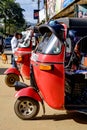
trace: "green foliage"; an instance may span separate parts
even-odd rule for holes
[[[15,3],[15,0],[0,0],[0,18],[4,18],[3,23],[4,21],[5,26],[4,31],[10,33],[8,34],[12,33],[12,29],[13,30],[13,34],[16,29],[18,30],[16,31],[20,30],[21,30],[21,29],[24,25],[25,24],[25,20],[23,14],[24,9],[21,8],[20,5],[21,4]]]

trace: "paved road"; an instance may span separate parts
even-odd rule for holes
[[[5,75],[3,75],[3,73],[6,69],[7,68],[11,66],[10,63],[10,54],[9,57],[9,63],[7,64],[2,64],[1,60],[1,56],[0,59],[0,130],[49,130],[47,129],[52,130],[87,130],[87,116],[85,116],[81,114],[76,113],[72,113],[66,114],[66,112],[64,111],[57,111],[50,108],[46,105],[46,114],[43,118],[41,115],[42,115],[42,108],[41,108],[39,113],[36,119],[35,120],[31,120],[25,121],[20,119],[15,115],[14,110],[14,104],[15,100],[14,93],[15,95],[15,90],[12,88],[7,87],[4,81]]]

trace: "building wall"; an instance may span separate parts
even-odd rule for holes
[[[49,18],[50,18],[61,11],[62,10],[64,9],[71,4],[77,0],[47,0],[47,11]]]
[[[87,5],[87,0],[74,0],[76,1],[72,1],[74,2],[70,4],[65,8],[64,8],[57,13],[52,17],[51,18],[51,19],[55,18],[66,17],[76,17],[77,15],[76,10],[76,6],[79,5],[84,5],[82,4]]]

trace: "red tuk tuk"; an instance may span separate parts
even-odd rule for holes
[[[7,86],[12,87],[14,86],[15,81],[19,81],[20,80],[20,76],[24,82],[24,79],[22,78],[29,79],[30,79],[30,59],[32,48],[32,43],[31,45],[32,41],[28,40],[27,43],[23,44],[24,43],[20,43],[20,45],[16,52],[15,53],[15,60],[17,65],[14,67],[9,68],[3,73],[6,74],[5,78],[5,82]]]
[[[68,38],[69,30],[73,30],[76,31],[79,37],[83,37],[83,36],[87,35],[87,19],[71,18],[67,18],[69,19],[65,19],[59,20],[61,19],[51,21],[48,23],[39,27],[39,30],[42,35],[43,36],[41,41],[36,50],[32,53],[31,58],[31,63],[30,67],[31,71],[30,76],[31,85],[18,91],[15,96],[17,99],[14,105],[14,109],[17,116],[22,119],[26,120],[28,119],[32,119],[37,115],[39,111],[40,105],[39,103],[41,103],[43,107],[43,111],[45,114],[45,110],[44,101],[52,108],[60,110],[60,109],[73,110],[87,114],[87,71],[86,66],[84,70],[80,65],[81,65],[80,61],[78,68],[74,70],[72,70],[71,66],[70,61],[73,62],[73,59],[77,57],[73,57],[73,53],[70,52],[69,57],[70,55],[69,62],[68,60],[69,64],[67,62],[67,68],[66,65],[65,54],[69,54],[67,53],[66,52],[66,48],[70,46],[70,43],[66,43],[65,35],[66,31],[63,25],[63,23],[67,25],[67,36]],[[80,51],[82,50],[81,54],[86,56],[87,50],[87,44],[84,43],[81,38],[78,42],[82,44],[81,45]],[[67,22],[65,21],[68,20]],[[81,59],[82,61],[82,56]]]

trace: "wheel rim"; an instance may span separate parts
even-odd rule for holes
[[[10,77],[9,80],[9,81],[12,85],[15,81],[15,78],[14,77]]]
[[[13,86],[15,82],[15,81],[19,81],[19,76],[15,74],[8,74],[7,76],[6,74],[5,81],[6,85],[10,87],[14,87]]]
[[[27,100],[23,101],[22,101],[19,106],[19,110],[21,114],[27,116],[25,115],[30,115],[33,111],[34,110],[34,106],[31,101],[25,101]]]

